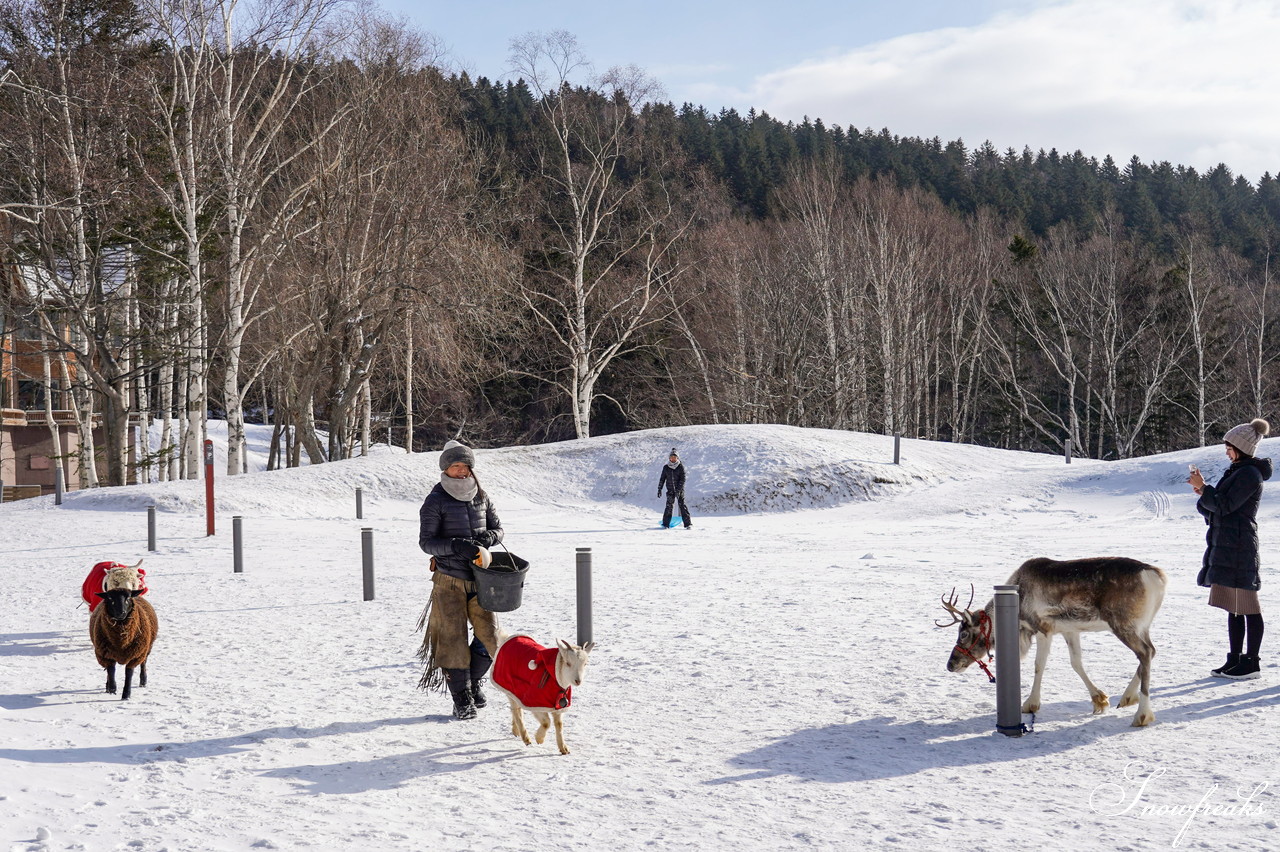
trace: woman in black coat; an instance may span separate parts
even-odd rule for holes
[[[432,556],[432,595],[418,626],[426,629],[418,656],[426,664],[418,686],[425,690],[447,687],[454,701],[454,717],[467,720],[476,716],[476,708],[488,704],[480,688],[497,647],[495,614],[481,607],[476,592],[473,567],[482,547],[489,548],[502,541],[503,531],[494,507],[473,473],[475,458],[471,449],[455,441],[449,441],[440,456],[441,477],[420,508],[420,548]],[[468,644],[468,622],[475,636]]]
[[[1212,671],[1212,676],[1233,679],[1255,679],[1260,674],[1259,653],[1264,627],[1258,595],[1260,584],[1260,566],[1256,516],[1265,481],[1271,477],[1272,467],[1270,459],[1253,457],[1258,444],[1270,431],[1266,420],[1256,419],[1232,428],[1224,436],[1225,451],[1232,464],[1216,485],[1207,484],[1194,466],[1188,481],[1199,498],[1197,508],[1208,525],[1206,553],[1197,583],[1210,588],[1208,604],[1228,611],[1229,651],[1225,665]]]

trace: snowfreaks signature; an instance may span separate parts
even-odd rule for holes
[[[1184,773],[1174,773],[1164,767],[1151,768],[1136,761],[1126,765],[1121,783],[1104,782],[1096,787],[1090,796],[1090,807],[1096,813],[1106,816],[1132,815],[1141,818],[1171,818],[1179,823],[1179,828],[1171,846],[1179,846],[1196,820],[1210,817],[1263,820],[1267,818],[1268,810],[1261,801],[1270,786],[1269,782],[1237,787],[1233,797],[1216,782],[1200,788],[1188,783],[1188,776]],[[1173,787],[1178,796],[1169,803],[1158,803],[1152,799],[1161,792],[1169,792]]]

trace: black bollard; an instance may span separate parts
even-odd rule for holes
[[[157,551],[156,538],[156,507],[153,505],[148,507],[148,551],[153,552]]]
[[[356,489],[356,519],[363,519],[363,511],[362,488],[358,487]]]
[[[242,516],[233,516],[233,569],[234,573],[243,573],[243,550],[242,527]]]
[[[995,590],[995,642],[997,701],[997,731],[1011,737],[1021,737],[1024,732],[1021,720],[1020,685],[1019,626],[1019,590],[1017,585],[996,585]]]
[[[362,528],[362,557],[363,579],[363,600],[368,601],[375,599],[374,576],[373,533],[372,528]]]
[[[581,646],[593,640],[592,625],[592,577],[591,573],[592,559],[591,547],[578,547],[576,551],[577,599],[577,643]]]

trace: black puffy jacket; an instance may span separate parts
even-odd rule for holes
[[[452,543],[454,539],[474,539],[487,530],[494,533],[494,544],[502,541],[503,533],[500,521],[488,496],[479,494],[469,503],[451,497],[438,482],[420,507],[420,549],[435,557],[437,571],[465,580],[474,580],[471,563],[454,553]]]
[[[686,478],[685,469],[681,462],[673,469],[667,464],[663,465],[658,488],[659,495],[665,486],[672,494],[681,494],[685,487]]]
[[[1260,563],[1256,516],[1265,481],[1272,477],[1271,459],[1245,458],[1232,464],[1216,485],[1206,484],[1196,506],[1209,525],[1204,563],[1206,583],[1257,591],[1260,587]]]

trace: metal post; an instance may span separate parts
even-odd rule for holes
[[[362,489],[363,488],[357,487],[355,491],[356,499],[356,519],[363,519],[363,512]]]
[[[1065,440],[1065,463],[1069,465],[1071,463],[1072,455],[1072,440],[1069,438]]]
[[[62,505],[63,501],[64,485],[64,481],[62,465],[60,459],[55,459],[55,505]]]
[[[997,700],[997,731],[1011,737],[1020,737],[1024,732],[1021,719],[1020,688],[1019,621],[1019,591],[1017,585],[996,585],[995,590],[995,649]]]
[[[362,528],[362,556],[363,578],[363,600],[368,601],[375,599],[374,578],[373,533],[372,528]]]
[[[581,646],[592,640],[592,579],[591,574],[592,558],[591,547],[578,547],[576,551],[577,609],[577,643]]]
[[[234,573],[243,573],[243,549],[242,526],[242,516],[233,516],[233,555]]]
[[[156,539],[156,507],[153,505],[148,507],[148,552],[154,552],[157,550]]]
[[[206,507],[207,536],[215,536],[214,501],[214,453],[212,440],[206,439],[204,443],[205,485]]]
[[[896,465],[900,464],[900,445],[901,437],[899,434],[895,434],[894,439],[894,458],[893,463]]]

